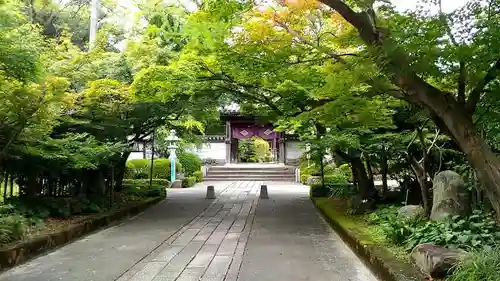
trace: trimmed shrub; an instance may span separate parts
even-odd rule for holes
[[[182,187],[185,188],[191,187],[195,185],[196,183],[196,178],[194,177],[187,177],[182,180]]]
[[[149,170],[150,160],[146,159],[134,159],[126,162],[126,165],[125,178],[141,178],[145,173],[146,177],[149,175]]]
[[[124,179],[149,179],[150,175],[150,167],[151,159],[135,159],[127,161],[126,165],[126,169]],[[171,170],[170,169],[170,159],[160,158],[162,159],[155,159],[153,162],[153,178],[158,179],[170,179]],[[176,166],[176,171],[181,171],[182,167],[178,160]]]
[[[154,160],[153,173],[153,178],[160,179],[165,179],[169,180],[171,175],[170,159],[163,158],[162,159],[158,159]],[[176,167],[176,172],[180,172],[181,171],[182,165],[177,160]]]
[[[157,185],[153,185],[150,189],[149,185],[143,186],[133,185],[135,186],[126,186],[123,192],[128,195],[136,196],[140,198],[153,197],[166,197],[166,188],[165,186]]]
[[[185,153],[181,153],[178,157],[178,160],[180,163],[183,169],[185,176],[193,176],[195,172],[197,172],[201,170],[202,162],[201,160],[196,154],[183,152]]]
[[[150,179],[124,179],[123,181],[123,185],[130,186],[149,186]],[[158,185],[167,187],[168,186],[170,182],[168,180],[164,179],[152,179],[152,184],[154,185]]]
[[[203,173],[200,171],[195,172],[193,175],[196,179],[196,182],[202,182],[203,180]]]

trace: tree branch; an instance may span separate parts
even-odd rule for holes
[[[460,61],[459,64],[459,70],[458,85],[457,100],[460,104],[465,105],[465,101],[466,83],[467,75],[466,70],[466,66],[464,61]]]
[[[486,73],[484,77],[476,86],[469,95],[469,97],[466,103],[466,108],[470,113],[474,113],[477,105],[479,103],[481,96],[484,92],[486,86],[500,75],[500,58],[490,68]]]

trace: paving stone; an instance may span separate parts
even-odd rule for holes
[[[231,256],[233,255],[235,250],[238,243],[238,239],[239,239],[241,233],[227,233],[225,237],[221,244],[217,253],[218,256]]]
[[[237,281],[238,274],[240,269],[244,253],[245,245],[245,243],[238,243],[238,244],[235,251],[234,256],[227,273],[224,281]]]
[[[176,245],[166,245],[166,249],[155,257],[153,261],[158,261],[169,262],[186,246]]]
[[[153,281],[168,281],[175,280],[187,266],[190,262],[196,255],[201,248],[203,244],[202,242],[191,242],[168,263],[158,274]]]
[[[232,259],[232,257],[228,256],[215,256],[214,258],[205,272],[200,280],[203,281],[223,281],[225,277]]]
[[[198,281],[205,271],[206,268],[195,267],[193,268],[188,268],[184,270],[181,274],[175,281]]]
[[[228,231],[219,231],[215,230],[211,235],[207,241],[206,240],[206,244],[212,244],[219,245],[223,240],[227,232]]]
[[[189,263],[188,268],[191,267],[202,267],[207,268],[213,258],[217,252],[217,251],[219,247],[218,245],[205,244],[196,255],[193,260]]]
[[[129,281],[150,281],[168,264],[165,262],[150,262],[145,265],[145,267],[134,275],[132,277]]]
[[[197,235],[200,230],[201,229],[189,229],[185,231],[177,238],[177,239],[172,242],[172,245],[186,245]]]
[[[203,241],[203,242],[207,240],[215,229],[216,227],[216,225],[206,225],[193,239],[193,241]]]

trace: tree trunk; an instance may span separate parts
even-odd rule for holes
[[[4,186],[3,197],[3,201],[5,202],[7,198],[8,190],[8,185],[9,179],[8,181],[9,177],[8,173],[6,170],[5,175],[3,181],[5,182]]]
[[[115,183],[114,190],[117,192],[121,192],[123,189],[123,181],[126,168],[126,163],[128,158],[131,153],[130,151],[125,151],[127,152],[124,152],[114,169],[115,177],[114,176]]]
[[[376,192],[373,181],[371,181],[368,175],[363,162],[360,157],[351,157],[350,162],[352,167],[355,172],[357,179],[359,193],[363,199],[373,199]]]
[[[431,212],[431,207],[429,203],[429,182],[428,184],[426,173],[424,168],[413,158],[409,161],[411,162],[410,164],[415,175],[421,191],[422,201],[424,212],[427,218],[430,216]]]
[[[388,190],[388,162],[387,155],[384,153],[381,158],[381,168],[382,188],[381,196],[384,198],[388,197],[387,196]]]
[[[366,168],[369,180],[373,183],[374,181],[374,177],[372,169],[372,166],[368,155],[365,159],[366,164]]]
[[[13,197],[14,195],[14,176],[13,174],[10,178],[10,197]]]
[[[482,92],[481,88],[477,91],[473,91],[466,104],[460,103],[454,98],[452,93],[440,90],[427,82],[411,69],[407,54],[402,49],[385,39],[387,35],[382,33],[382,28],[375,26],[375,16],[372,10],[357,12],[347,5],[345,1],[335,0],[321,0],[335,10],[358,30],[360,37],[369,47],[370,51],[377,62],[391,78],[392,82],[403,90],[387,91],[393,96],[411,103],[428,109],[435,123],[444,132],[455,140],[461,149],[466,155],[472,167],[476,170],[478,177],[484,185],[486,193],[498,216],[500,217],[500,160],[482,138],[475,134],[473,128],[472,115]],[[500,67],[499,60],[495,66]]]

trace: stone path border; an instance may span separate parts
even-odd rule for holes
[[[91,216],[78,223],[56,232],[36,237],[32,239],[20,242],[14,245],[0,249],[0,273],[8,269],[21,264],[33,258],[62,246],[83,236],[108,226],[121,220],[127,217],[135,215],[141,212],[147,208],[164,200],[164,198],[156,198],[123,207],[120,209],[111,211],[107,213]]]
[[[384,248],[372,245],[364,245],[361,239],[354,234],[333,218],[329,217],[315,202],[314,197],[313,200],[316,207],[323,217],[344,241],[360,258],[381,280],[390,281],[415,281],[426,280],[426,277],[412,266],[398,260],[388,251]]]

